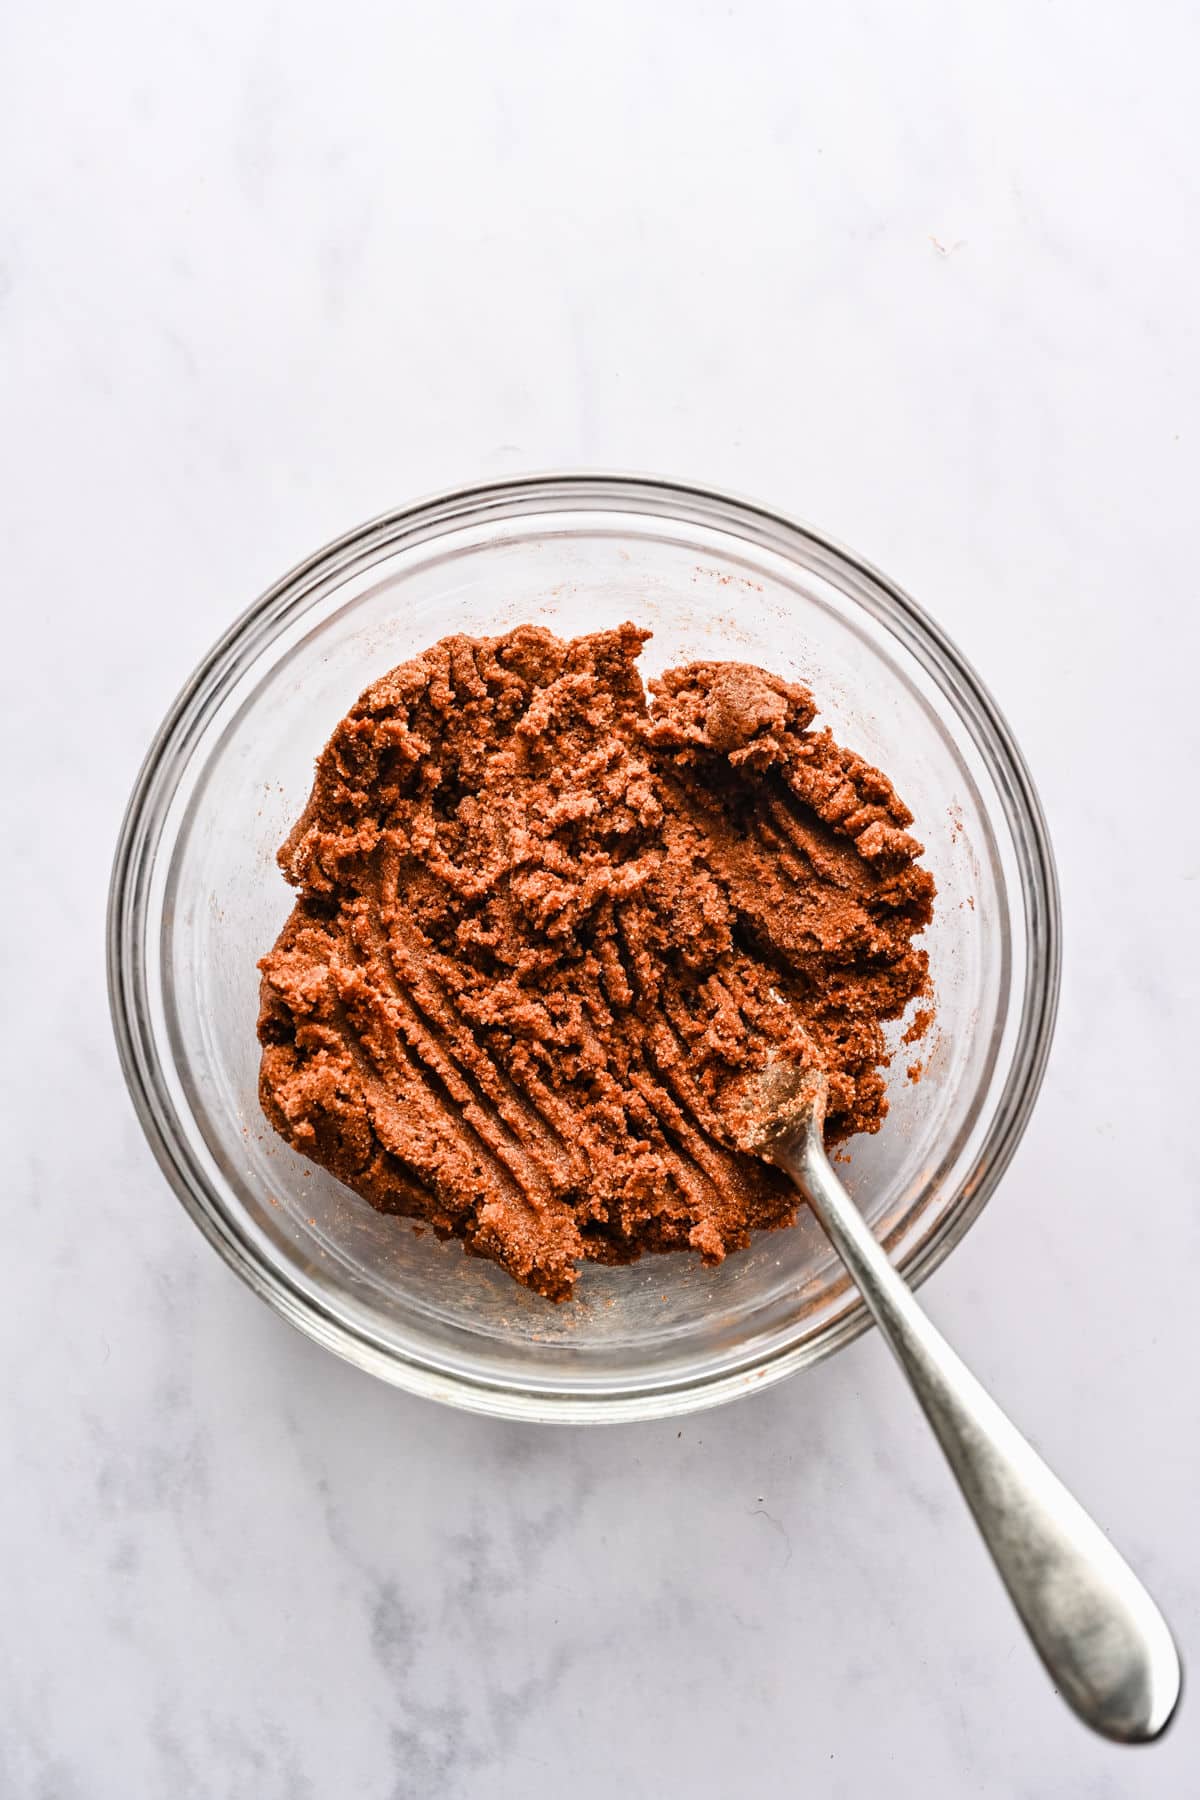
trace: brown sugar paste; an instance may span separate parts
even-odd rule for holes
[[[554,1301],[569,1296],[582,1260],[625,1263],[647,1252],[691,1248],[712,1264],[748,1243],[751,1232],[792,1222],[797,1198],[779,1171],[738,1150],[729,1097],[800,1027],[828,1070],[827,1140],[877,1130],[886,1112],[884,1023],[928,990],[927,955],[912,942],[930,920],[935,887],[890,780],[816,727],[811,693],[750,665],[706,661],[668,670],[645,689],[636,662],[648,633],[631,625],[567,641],[529,625],[495,638],[448,637],[367,688],[321,753],[310,801],[278,856],[299,897],[275,946],[262,960],[260,1097],[269,1122],[292,1145],[382,1211],[422,1220]]]

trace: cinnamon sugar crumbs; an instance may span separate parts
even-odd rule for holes
[[[932,1007],[922,1007],[915,1012],[911,1022],[902,1035],[901,1042],[906,1045],[910,1045],[922,1039],[928,1030],[934,1019],[934,1011]]]

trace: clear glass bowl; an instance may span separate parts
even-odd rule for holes
[[[1057,997],[1059,932],[1054,869],[1042,815],[1024,762],[989,696],[940,630],[890,581],[813,532],[758,506],[667,482],[581,473],[506,481],[416,503],[348,534],[295,569],[252,606],[208,655],[172,708],[137,779],[117,849],[109,908],[109,982],[116,1036],[135,1107],[162,1168],[197,1223],[234,1269],[288,1319],[349,1360],[414,1392],[493,1414],[582,1421],[684,1413],[783,1377],[850,1341],[867,1319],[810,1214],[710,1270],[689,1256],[648,1257],[629,1268],[586,1267],[574,1302],[558,1308],[518,1287],[494,1266],[381,1215],[295,1153],[268,1128],[256,1103],[258,957],[270,947],[292,904],[273,857],[308,795],[316,753],[367,682],[450,631],[492,634],[529,619],[567,636],[632,619],[653,628],[643,672],[699,657],[748,660],[810,685],[836,737],[888,771],[913,813],[940,891],[935,921],[926,935],[936,992],[936,1025],[912,1050],[896,1042],[888,1120],[877,1137],[853,1140],[842,1175],[911,1282],[935,1268],[976,1217],[1012,1155],[1033,1105],[1049,1046]]]

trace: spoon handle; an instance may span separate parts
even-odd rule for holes
[[[1126,1742],[1152,1741],[1169,1723],[1181,1690],[1181,1665],[1170,1631],[1151,1597],[1093,1520],[1055,1477],[929,1321],[847,1194],[825,1153],[819,1129],[811,1129],[773,1154],[809,1202],[904,1371],[941,1446],[1020,1617],[1054,1683],[1081,1719],[1108,1738]]]

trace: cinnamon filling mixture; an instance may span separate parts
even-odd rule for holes
[[[796,1196],[778,1170],[737,1150],[733,1094],[801,1029],[828,1069],[828,1140],[877,1130],[886,1112],[883,1024],[927,991],[927,957],[912,942],[930,920],[934,886],[890,780],[816,728],[810,692],[752,666],[708,661],[670,670],[645,689],[635,663],[648,633],[629,625],[566,642],[530,625],[490,640],[451,636],[370,686],[337,729],[319,761],[311,799],[278,858],[299,899],[275,947],[262,961],[260,1101],[275,1130],[380,1210],[423,1220],[554,1301],[568,1297],[583,1259],[623,1264],[646,1252],[691,1248],[711,1264],[796,1215]]]

